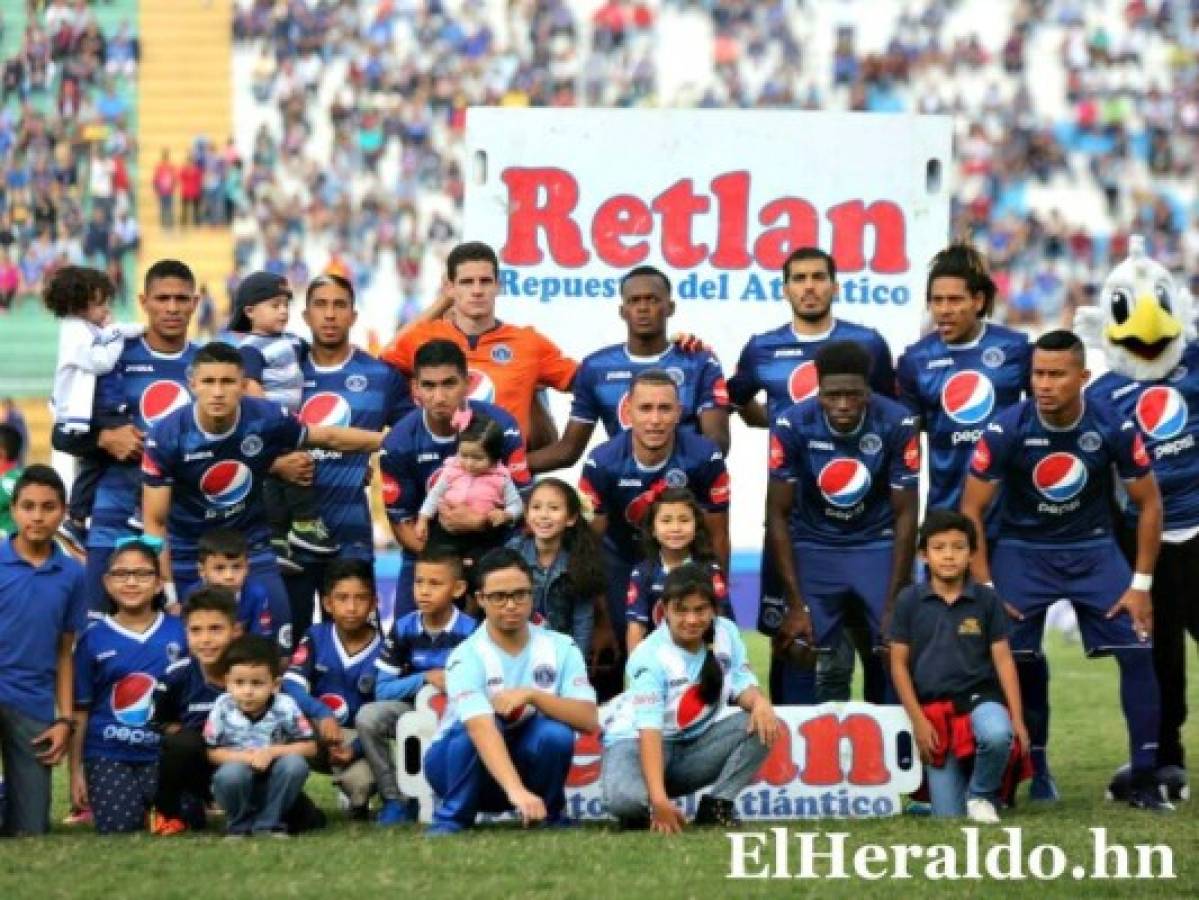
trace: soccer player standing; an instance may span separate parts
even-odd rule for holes
[[[780,578],[788,609],[773,638],[776,657],[783,655],[796,640],[808,642],[819,652],[833,652],[840,641],[847,607],[857,603],[865,614],[873,647],[879,653],[898,591],[910,582],[916,543],[920,449],[914,418],[899,403],[870,393],[870,353],[858,343],[837,341],[826,345],[817,353],[818,397],[793,405],[775,420],[770,437],[771,478],[767,491],[767,547]],[[849,700],[848,693],[832,697],[818,680],[816,701]]]
[[[1162,528],[1162,500],[1140,435],[1133,422],[1096,400],[1083,401],[1083,387],[1088,378],[1083,344],[1071,331],[1046,332],[1035,344],[1031,367],[1032,397],[1005,411],[992,421],[975,447],[962,499],[962,512],[973,521],[981,539],[972,564],[975,580],[995,586],[1015,619],[1011,639],[1013,653],[1040,652],[1047,609],[1060,598],[1069,598],[1078,616],[1083,643],[1089,656],[1115,655],[1120,669],[1121,699],[1129,733],[1132,774],[1129,802],[1133,807],[1162,811],[1173,809],[1160,796],[1155,775],[1160,706],[1150,647],[1152,620],[1149,591]],[[1139,511],[1135,577],[1116,546],[1111,506],[1113,467]],[[1002,481],[1004,498],[998,532],[999,543],[988,561],[983,521]]]

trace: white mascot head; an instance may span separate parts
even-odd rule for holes
[[[1189,293],[1178,286],[1168,269],[1145,255],[1145,242],[1142,236],[1132,236],[1128,257],[1111,271],[1103,285],[1097,307],[1079,309],[1076,318],[1076,330],[1089,345],[1102,348],[1112,370],[1138,381],[1154,381],[1164,378],[1179,364],[1186,342],[1195,337]]]

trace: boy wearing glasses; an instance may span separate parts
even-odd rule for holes
[[[576,733],[597,731],[598,721],[595,693],[588,680],[582,654],[570,637],[531,624],[533,581],[528,566],[517,552],[504,548],[487,553],[477,564],[477,598],[485,616],[485,624],[450,654],[444,676],[449,703],[440,728],[424,759],[424,771],[437,799],[433,822],[426,835],[443,836],[471,828],[478,812],[506,812],[514,809],[526,827],[541,822],[551,826],[565,824],[565,781],[572,762]]]

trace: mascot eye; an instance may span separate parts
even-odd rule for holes
[[[1112,318],[1117,325],[1123,324],[1129,318],[1131,302],[1131,298],[1128,292],[1123,289],[1117,289],[1112,292],[1110,302],[1110,306]]]
[[[1169,288],[1164,284],[1160,283],[1155,286],[1154,292],[1156,299],[1162,308],[1167,312],[1172,312],[1172,309]]]

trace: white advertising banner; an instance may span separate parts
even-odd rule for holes
[[[923,283],[928,260],[948,240],[949,194],[945,177],[951,160],[951,121],[947,117],[779,111],[656,110],[578,110],[471,108],[467,121],[468,166],[464,239],[489,242],[500,255],[502,291],[498,312],[503,321],[534,325],[576,358],[625,338],[618,310],[618,278],[634,266],[650,263],[672,278],[677,307],[672,330],[694,332],[715,348],[729,376],[748,337],[789,322],[791,312],[782,292],[781,263],[797,247],[818,244],[838,260],[840,289],[835,315],[879,328],[896,354],[919,336],[923,307]],[[729,464],[734,477],[733,543],[739,549],[760,549],[766,474],[765,433],[736,428]],[[552,404],[560,425],[565,421],[569,400],[558,396]]]
[[[859,818],[892,816],[902,812],[901,796],[915,791],[920,786],[922,770],[908,718],[901,706],[879,706],[856,702],[805,707],[781,706],[775,710],[783,726],[781,735],[751,784],[737,798],[737,810],[742,819]],[[397,783],[402,793],[419,801],[421,821],[431,821],[434,794],[423,776],[422,762],[445,708],[445,696],[428,686],[417,696],[414,711],[403,716],[397,725]],[[577,739],[573,764],[566,782],[566,814],[572,818],[588,820],[609,818],[601,789],[601,736],[584,734]],[[688,795],[675,801],[690,819],[696,812],[699,795]]]

